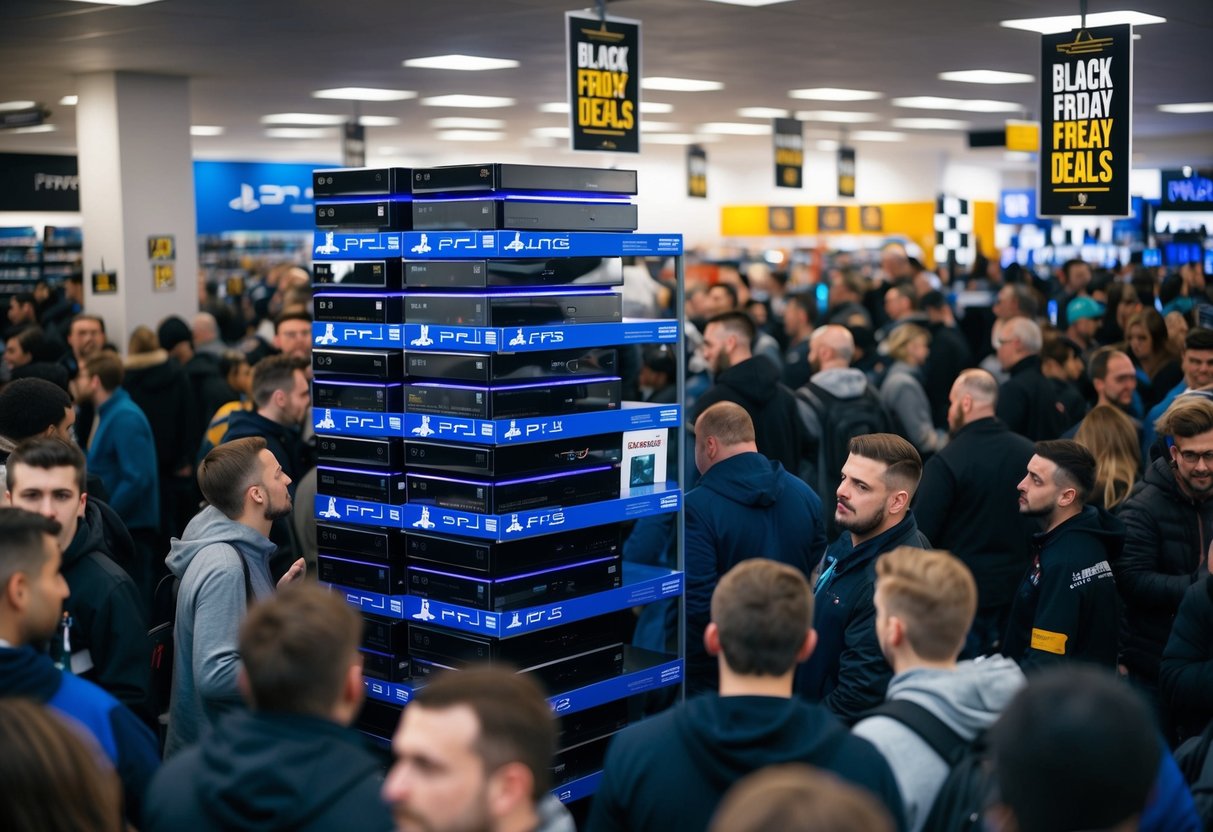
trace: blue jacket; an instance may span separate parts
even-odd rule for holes
[[[78,723],[94,737],[103,752],[112,763],[122,783],[126,817],[137,827],[141,825],[142,808],[148,785],[160,762],[157,741],[151,730],[130,711],[102,689],[83,679],[62,673],[56,669],[49,658],[28,647],[16,648],[0,648],[0,696],[29,698],[46,705]]]
[[[105,403],[98,408],[98,425],[89,448],[87,462],[89,471],[98,475],[110,494],[109,504],[119,515],[130,530],[157,530],[160,524],[159,479],[155,442],[146,416],[125,390],[118,387]]]
[[[892,671],[881,651],[875,630],[874,586],[875,582],[874,564],[879,555],[903,545],[929,550],[931,544],[918,529],[912,511],[907,511],[905,517],[895,526],[854,548],[850,532],[844,532],[830,547],[822,567],[823,575],[815,588],[814,627],[818,635],[818,646],[798,674],[798,689],[805,698],[823,704],[845,722],[854,722],[859,716],[883,703]]]
[[[751,451],[715,463],[686,496],[686,535],[685,558],[688,681],[691,692],[717,688],[716,661],[707,655],[703,645],[703,635],[710,618],[710,599],[719,578],[740,562],[750,558],[767,558],[788,564],[802,571],[808,580],[824,553],[826,544],[821,499],[806,483],[784,470],[783,465]]]

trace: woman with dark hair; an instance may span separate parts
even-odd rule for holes
[[[1129,318],[1143,309],[1135,288],[1131,283],[1113,282],[1108,286],[1106,307],[1107,313],[1095,339],[1102,345],[1121,344],[1125,338],[1125,331]]]
[[[120,782],[99,749],[90,746],[83,737],[46,708],[28,700],[17,698],[1,698],[0,703],[0,804],[0,828],[10,830],[37,830],[41,832],[120,832],[123,828]]]
[[[1164,398],[1169,391],[1183,380],[1183,373],[1178,356],[1171,344],[1164,318],[1154,309],[1148,307],[1129,318],[1125,328],[1126,342],[1130,356],[1139,370],[1139,389],[1146,412]]]

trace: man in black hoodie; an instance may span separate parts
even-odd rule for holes
[[[794,393],[781,382],[781,372],[769,361],[753,355],[752,348],[756,335],[755,325],[747,314],[731,310],[709,319],[704,331],[703,356],[715,378],[715,385],[696,401],[688,422],[692,425],[702,412],[717,402],[730,401],[744,407],[754,423],[758,452],[782,464],[786,471],[797,473],[807,444]]]
[[[198,744],[174,756],[150,783],[145,818],[144,832],[201,832],[236,829],[257,830],[385,832],[393,827],[390,813],[379,797],[382,770],[377,759],[364,749],[360,737],[349,728],[363,703],[362,662],[358,649],[363,623],[341,598],[310,584],[291,585],[251,608],[241,628],[239,651],[242,661],[238,685],[250,709],[230,712]]]
[[[1124,525],[1102,509],[1084,504],[1094,487],[1096,461],[1088,449],[1072,440],[1039,441],[1018,489],[1020,513],[1037,519],[1044,530],[1032,536],[1033,561],[1013,603],[1003,654],[1019,662],[1025,672],[1065,661],[1085,661],[1115,671],[1118,645],[1118,599],[1110,562],[1116,559],[1124,543]]]
[[[849,734],[825,709],[791,695],[795,666],[812,654],[817,638],[812,626],[814,600],[804,576],[792,566],[758,558],[745,561],[722,578],[712,598],[712,620],[705,633],[705,647],[717,658],[720,678],[719,694],[707,693],[624,730],[614,738],[606,757],[603,776],[593,800],[588,828],[591,832],[697,830],[706,828],[720,800],[735,781],[765,766],[795,762],[822,768],[868,791],[883,802],[901,829],[905,827],[900,793],[887,763],[870,743]]]
[[[70,617],[71,671],[98,684],[151,725],[155,722],[149,706],[151,644],[139,594],[133,579],[112,559],[105,538],[105,524],[101,510],[88,496],[85,489],[85,458],[78,448],[59,439],[43,437],[25,441],[10,455],[6,478],[7,496],[12,505],[57,521],[61,528],[58,538],[62,559],[61,571],[72,593],[63,607]]]
[[[1044,376],[1041,369],[1041,352],[1043,345],[1043,337],[1039,325],[1026,318],[1012,318],[1004,324],[997,337],[997,357],[1004,371],[1010,373],[1010,379],[1003,384],[999,393],[996,415],[1013,431],[1035,441],[1054,439],[1060,436],[1070,424],[1065,407],[1053,382]]]

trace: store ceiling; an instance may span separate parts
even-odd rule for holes
[[[194,138],[194,154],[200,158],[336,161],[340,140],[268,139],[260,117],[281,112],[352,114],[353,103],[312,99],[313,90],[352,86],[414,90],[422,97],[455,93],[508,96],[517,103],[506,109],[464,110],[421,106],[418,100],[359,104],[361,114],[399,117],[399,126],[367,128],[370,157],[389,158],[387,147],[404,163],[562,155],[563,141],[547,139],[555,149],[546,152],[533,129],[566,125],[566,115],[540,113],[539,104],[564,100],[564,12],[578,3],[523,0],[171,0],[127,8],[61,0],[3,0],[0,16],[0,101],[31,99],[50,107],[55,133],[0,134],[0,151],[71,153],[77,148],[73,108],[57,102],[75,91],[77,73],[121,70],[189,76],[193,123],[223,126],[223,136]],[[844,110],[876,113],[878,120],[851,129],[890,129],[893,118],[936,117],[968,120],[974,128],[999,128],[1007,116],[906,109],[890,105],[892,97],[926,95],[1013,101],[1034,116],[1036,84],[992,86],[937,80],[941,71],[983,68],[1039,74],[1039,35],[1000,27],[999,19],[1077,13],[1079,3],[1050,0],[801,0],[755,8],[695,0],[619,0],[610,4],[610,14],[643,20],[644,74],[719,80],[725,89],[707,93],[644,92],[644,100],[672,104],[673,113],[644,117],[692,134],[705,122],[763,122],[738,116],[737,108],[759,106],[804,110]],[[1158,112],[1157,104],[1213,100],[1213,3],[1203,0],[1093,0],[1090,12],[1129,8],[1166,17],[1168,23],[1142,27],[1135,48],[1135,162],[1139,167],[1213,163],[1213,113],[1183,115]],[[504,138],[493,144],[440,142],[430,120],[447,116],[504,119]],[[402,67],[403,59],[452,53],[517,59],[520,68],[467,73]],[[786,91],[806,87],[841,87],[880,91],[878,101],[845,103],[791,100]],[[759,152],[769,146],[769,137],[720,136],[709,147],[722,156]],[[905,129],[912,147],[962,148],[962,133]],[[809,139],[838,137],[839,125],[808,123]],[[645,153],[682,152],[668,146],[646,145]]]

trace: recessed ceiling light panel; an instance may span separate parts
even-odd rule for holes
[[[970,122],[962,120],[937,118],[894,118],[891,123],[893,127],[905,129],[952,130],[968,130],[971,126]]]
[[[399,117],[383,116],[365,115],[358,118],[359,124],[365,127],[388,127],[397,126],[400,122]]]
[[[855,101],[874,100],[882,98],[882,92],[841,88],[822,87],[818,88],[795,89],[788,92],[789,97],[796,99],[807,100],[836,101]]]
[[[494,131],[467,130],[456,129],[437,132],[438,139],[444,141],[469,142],[490,142],[503,141],[506,137],[506,133]]]
[[[816,110],[812,111],[799,111],[795,114],[797,119],[804,121],[810,121],[834,123],[869,123],[879,120],[879,116],[873,113],[829,110]]]
[[[11,100],[13,101],[0,102],[0,112],[14,112],[32,109],[37,106],[36,102],[27,100]]]
[[[1158,105],[1158,110],[1162,112],[1177,114],[1191,114],[1213,112],[1213,102],[1194,102],[1192,103],[1179,103]]]
[[[462,129],[501,130],[506,126],[506,121],[499,119],[476,118],[470,117],[442,117],[429,120],[432,128],[445,130]]]
[[[757,118],[762,119],[785,118],[790,115],[789,111],[785,109],[766,107],[745,107],[738,110],[737,115],[744,118]]]
[[[312,92],[312,97],[319,99],[369,101],[381,102],[407,100],[416,98],[418,94],[414,91],[358,87],[329,88]]]
[[[856,141],[879,142],[900,142],[905,140],[906,136],[902,133],[891,131],[868,130],[852,131],[849,136],[849,138]]]
[[[223,135],[225,128],[221,126],[213,125],[192,125],[190,128],[190,135],[197,137],[210,137]]]
[[[891,103],[895,106],[907,108],[987,113],[1018,112],[1025,108],[1021,105],[1013,102],[999,101],[983,99],[961,99],[933,96],[911,96],[891,99]]]
[[[492,58],[456,54],[411,59],[403,61],[404,67],[464,71],[483,71],[515,68],[519,66],[519,60]]]
[[[78,95],[71,94],[63,96],[59,101],[60,106],[78,106]]]
[[[995,85],[1029,83],[1035,82],[1035,76],[1029,74],[983,69],[966,70],[942,72],[937,76],[941,80],[968,83],[973,83]]]
[[[724,85],[720,82],[694,79],[656,76],[642,78],[641,85],[643,89],[684,92],[696,92],[715,91],[723,89]]]
[[[292,139],[298,139],[302,140],[327,138],[335,136],[336,132],[332,129],[319,127],[270,127],[265,130],[266,136],[271,138]]]
[[[515,105],[515,98],[458,94],[447,95],[430,97],[421,99],[420,103],[425,106],[478,109],[504,108]]]
[[[314,126],[334,126],[343,124],[348,120],[346,116],[341,115],[310,113],[278,113],[263,116],[260,120],[262,124],[269,125]]]
[[[748,136],[769,135],[772,131],[771,125],[767,123],[741,123],[718,122],[714,123],[706,123],[699,126],[698,131],[703,133],[727,135]]]

